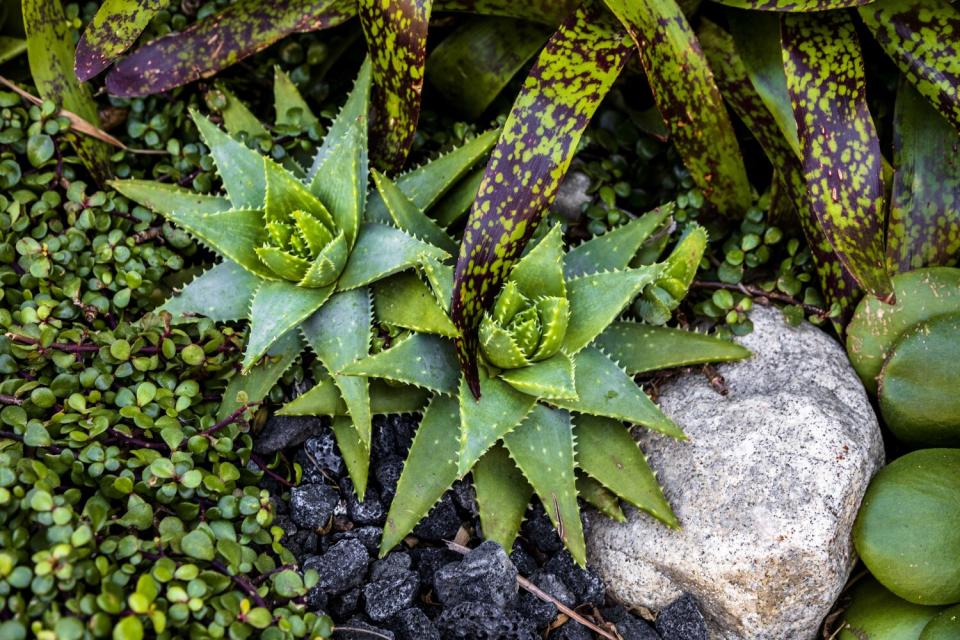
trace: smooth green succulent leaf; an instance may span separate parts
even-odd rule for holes
[[[575,372],[572,358],[563,353],[558,353],[550,358],[536,362],[524,367],[505,370],[500,373],[499,378],[518,390],[532,396],[545,399],[558,398],[566,398],[571,399],[576,397]]]
[[[335,149],[343,144],[352,130],[361,135],[364,147],[366,144],[368,127],[367,122],[370,100],[371,74],[371,65],[368,58],[362,65],[354,82],[354,86],[341,109],[328,128],[322,144],[315,155],[308,173],[308,177],[311,181],[311,189],[317,193],[313,186],[318,180],[324,180],[327,178],[317,176],[321,168],[329,159]],[[336,167],[335,163],[328,167]]]
[[[960,636],[960,605],[955,605],[942,611],[925,626],[918,640],[951,640]]]
[[[880,297],[892,299],[892,289],[884,260],[882,222],[883,203],[882,164],[878,138],[866,99],[864,64],[853,22],[845,12],[829,12],[824,14],[786,14],[782,17],[781,30],[787,84],[799,130],[800,144],[810,206],[835,253],[844,266],[865,290]]]
[[[609,518],[617,522],[626,522],[626,517],[620,505],[618,497],[596,480],[589,476],[581,474],[577,476],[576,486],[579,497]]]
[[[243,405],[237,399],[237,393],[244,392],[248,404],[262,401],[287,370],[292,366],[304,349],[304,344],[297,330],[287,331],[267,352],[266,357],[246,374],[237,374],[232,377],[223,394],[223,398],[217,413],[218,421],[226,418]]]
[[[627,429],[620,422],[606,418],[588,415],[578,415],[575,420],[574,434],[577,444],[577,459],[578,467],[626,502],[648,513],[673,528],[679,527],[679,523],[664,495],[654,473],[648,464],[646,458]]]
[[[456,399],[439,396],[433,399],[425,412],[415,435],[398,481],[396,494],[389,509],[381,542],[380,555],[384,555],[404,538],[440,499],[458,477],[456,454],[459,437],[459,409]]]
[[[346,366],[367,356],[372,336],[372,313],[370,293],[365,287],[336,293],[300,325],[303,336],[334,380],[348,409],[356,433],[366,448],[370,449],[371,427],[370,397],[367,378],[339,374]]]
[[[753,202],[752,193],[739,145],[720,93],[699,43],[683,12],[674,0],[650,0],[646,2],[631,0],[605,0],[606,4],[627,28],[636,43],[656,104],[670,131],[672,140],[696,184],[712,204],[723,214],[736,217],[743,215]]]
[[[574,359],[577,399],[558,398],[550,399],[551,404],[582,414],[604,417],[640,425],[678,439],[687,439],[681,429],[657,407],[629,375],[608,357],[596,348],[590,347],[581,351]]]
[[[893,147],[895,171],[887,227],[887,262],[890,270],[902,272],[928,266],[938,266],[955,261],[960,253],[960,167],[953,157],[960,146],[960,134],[909,83],[901,82],[895,106]]]
[[[338,447],[343,458],[349,475],[353,483],[355,492],[358,500],[364,500],[369,472],[370,455],[369,432],[366,441],[356,429],[356,417],[336,417],[333,421],[331,427],[337,442]]]
[[[481,397],[475,398],[471,393],[464,378],[460,380],[459,396],[461,424],[458,463],[458,472],[460,477],[466,475],[481,456],[501,438],[519,425],[533,409],[536,401],[534,397],[521,392],[499,379],[484,376],[480,381]]]
[[[341,372],[346,375],[361,376],[376,378],[413,385],[447,395],[456,394],[459,375],[456,364],[456,356],[452,343],[440,337],[426,334],[412,334],[389,349],[373,355],[345,367]]]
[[[426,64],[426,76],[432,87],[438,91],[450,105],[470,120],[475,120],[484,112],[512,79],[544,45],[553,31],[547,26],[523,20],[489,16],[464,22],[431,51]]]
[[[456,336],[456,330],[433,291],[415,272],[404,272],[378,282],[373,285],[374,303],[377,319],[380,323],[424,333],[434,334],[451,338]]]
[[[58,107],[71,111],[95,127],[100,125],[97,103],[93,99],[90,88],[78,80],[74,71],[74,42],[72,29],[63,11],[61,2],[53,0],[22,0],[21,4],[30,75],[40,97],[53,101]],[[70,132],[67,137],[85,166],[98,181],[102,182],[112,177],[113,172],[110,157],[112,150],[106,144],[91,137]]]
[[[433,0],[358,0],[358,10],[372,64],[373,86],[372,99],[371,152],[375,165],[385,170],[395,170],[402,166],[412,144],[419,117],[426,56],[427,32]]]
[[[372,283],[412,267],[428,259],[442,260],[448,257],[447,253],[439,248],[416,239],[396,228],[386,225],[374,223],[365,223],[362,227],[359,235],[337,284],[339,290],[346,290]]]
[[[960,12],[947,0],[879,0],[859,7],[860,17],[881,46],[915,87],[956,129],[960,129],[960,98],[957,88],[960,83],[960,50],[957,45],[956,35],[960,30]]]
[[[262,171],[265,176],[265,192],[264,211],[265,221],[287,221],[293,213],[298,211],[313,216],[331,230],[337,229],[336,223],[324,204],[310,191],[308,187],[288,171],[268,157],[262,156]]]
[[[604,271],[622,270],[628,267],[640,248],[651,235],[662,227],[673,213],[674,207],[673,203],[668,203],[642,216],[582,243],[565,254],[563,261],[563,271],[566,279],[571,279]]]
[[[585,347],[610,324],[644,287],[652,283],[660,273],[660,266],[654,265],[629,270],[596,273],[571,280],[567,286],[570,314],[563,349],[566,353],[573,355]]]
[[[280,126],[291,126],[305,129],[319,125],[319,120],[313,112],[287,73],[278,66],[274,70],[275,74],[274,83],[275,125]]]
[[[446,229],[460,221],[468,212],[477,195],[484,173],[484,167],[472,172],[458,182],[431,210],[430,215],[435,218],[438,224]]]
[[[870,393],[876,393],[878,376],[884,363],[893,352],[897,343],[906,332],[916,325],[939,315],[956,312],[960,307],[960,270],[943,267],[921,269],[897,275],[892,279],[897,301],[892,307],[874,296],[865,296],[858,306],[847,329],[847,353],[854,368]]]
[[[451,254],[457,252],[458,246],[450,236],[441,227],[414,204],[400,189],[395,183],[375,169],[373,175],[377,190],[386,206],[393,222],[398,228],[413,236],[436,246]]]
[[[472,483],[474,487],[479,511],[480,522],[484,539],[495,541],[505,549],[512,549],[529,503],[533,495],[533,489],[502,446],[497,444],[481,457],[472,470]]]
[[[564,249],[561,225],[554,225],[542,240],[517,262],[509,275],[509,279],[517,284],[520,293],[528,297],[541,296],[565,297],[566,293],[563,266]]]
[[[169,4],[169,0],[105,0],[100,6],[97,12],[84,31],[76,49],[75,71],[78,80],[82,82],[94,77],[109,66],[134,43],[154,16]]]
[[[633,322],[614,322],[592,343],[631,375],[671,368],[740,360],[751,356],[751,352],[742,346],[730,341],[676,328],[651,326]]]
[[[263,156],[230,136],[197,111],[191,111],[191,115],[205,144],[209,149],[229,198],[234,207],[248,209],[263,209],[265,203],[266,185]]]
[[[923,634],[925,629],[940,612],[941,608],[910,603],[887,590],[871,576],[867,575],[850,590],[851,602],[844,615],[844,623],[837,640],[859,640],[877,638],[888,638],[892,640],[927,640]]]
[[[338,26],[356,15],[356,0],[277,0],[267,3],[257,0],[240,0],[220,11],[196,22],[183,30],[149,42],[118,63],[107,76],[106,83],[109,93],[116,96],[140,96],[163,92],[205,77],[209,77],[293,33],[317,30]]]
[[[504,436],[504,445],[512,458],[532,486],[557,530],[560,538],[578,564],[586,566],[586,551],[583,530],[577,498],[575,462],[575,444],[571,417],[568,412],[537,405],[519,426]]]
[[[333,292],[333,286],[321,288],[305,288],[286,281],[265,281],[253,298],[249,315],[250,323],[250,332],[244,354],[243,363],[244,370],[249,370],[272,345],[284,334],[301,323],[323,305],[330,297]]]
[[[241,140],[243,136],[247,136],[248,141],[253,139],[269,137],[270,134],[264,125],[241,100],[236,97],[223,83],[217,83],[214,90],[225,103],[223,107],[218,110],[222,120],[223,126],[230,135]]]
[[[246,319],[252,298],[261,284],[262,280],[234,262],[226,260],[203,273],[177,292],[157,309],[155,313],[167,312],[171,314],[173,323],[192,321],[198,316],[206,317],[218,322],[226,322]]]
[[[477,365],[478,340],[477,331],[481,315],[492,303],[511,267],[520,255],[543,215],[554,199],[584,130],[602,99],[618,76],[630,53],[631,44],[625,31],[601,6],[590,1],[577,9],[550,39],[529,73],[508,117],[499,141],[489,161],[467,224],[456,267],[451,315],[462,335],[457,344],[462,368],[474,394],[479,392]]]
[[[500,132],[495,129],[483,133],[469,140],[459,147],[431,161],[395,178],[394,182],[403,194],[421,211],[426,211],[461,180],[491,149],[496,142]],[[378,193],[372,195],[369,201],[365,219],[370,222],[390,223],[391,217],[382,198]]]

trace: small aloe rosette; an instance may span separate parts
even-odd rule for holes
[[[670,208],[664,207],[566,252],[559,226],[552,229],[514,266],[502,290],[480,323],[480,398],[475,398],[459,371],[453,337],[418,331],[389,349],[347,366],[342,373],[417,386],[433,393],[406,460],[386,525],[381,549],[384,553],[407,536],[457,478],[472,472],[484,535],[510,549],[531,497],[536,493],[575,560],[585,563],[585,548],[578,498],[583,498],[614,518],[622,518],[621,499],[674,527],[678,522],[627,425],[640,425],[682,439],[682,430],[660,410],[633,380],[633,375],[659,368],[744,358],[749,353],[737,345],[694,333],[617,319],[636,297],[666,278],[684,277],[688,286],[703,251],[705,232],[692,227],[664,263],[630,266],[643,242],[668,221]]]
[[[192,116],[209,150],[223,183],[225,195],[203,195],[158,182],[139,180],[116,181],[113,187],[131,199],[165,216],[221,256],[224,260],[195,279],[157,310],[170,313],[176,323],[201,315],[219,321],[248,320],[249,330],[242,364],[245,374],[232,378],[219,413],[224,416],[240,405],[238,396],[253,402],[262,398],[308,344],[322,365],[323,375],[334,387],[339,415],[348,417],[337,426],[343,449],[351,448],[359,461],[370,448],[371,417],[376,411],[415,410],[423,403],[421,392],[371,387],[366,380],[338,374],[345,365],[368,354],[372,336],[376,285],[404,272],[442,264],[457,246],[424,212],[454,186],[483,158],[495,138],[495,131],[477,137],[452,152],[399,177],[396,182],[375,172],[376,190],[368,196],[367,121],[370,87],[370,62],[366,62],[345,105],[331,125],[308,171],[289,157],[281,164],[247,146],[243,140],[259,142],[267,128],[230,94],[221,115],[230,135],[196,112]],[[299,123],[317,123],[290,80],[279,73],[276,87],[277,129],[291,125],[291,113]],[[415,237],[423,228],[433,232],[443,246]]]

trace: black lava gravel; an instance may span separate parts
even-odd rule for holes
[[[400,640],[585,640],[600,637],[559,612],[556,606],[517,587],[520,574],[565,605],[598,622],[614,626],[623,640],[707,640],[705,623],[694,599],[685,595],[662,611],[654,626],[608,599],[601,579],[591,571],[580,568],[564,549],[544,510],[538,505],[530,507],[519,538],[509,554],[496,544],[479,538],[478,509],[471,484],[459,481],[414,530],[408,541],[381,559],[377,558],[382,529],[418,419],[412,415],[374,419],[371,476],[363,502],[357,500],[327,421],[270,419],[266,450],[277,450],[302,466],[302,485],[289,490],[290,503],[277,502],[277,523],[285,531],[283,542],[297,557],[303,569],[316,569],[321,579],[307,596],[308,607],[328,613],[339,628],[337,639],[383,637]],[[463,556],[446,548],[443,542],[459,536],[469,538],[470,552]],[[283,488],[263,481],[279,495]]]

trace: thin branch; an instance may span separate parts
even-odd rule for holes
[[[0,394],[0,404],[11,405],[21,405],[23,401],[20,399],[12,395]]]
[[[255,464],[268,476],[287,487],[293,487],[295,485],[282,476],[270,469],[265,461],[255,454],[250,454],[250,460]]]
[[[259,401],[255,402],[244,404],[228,416],[200,434],[204,436],[210,436],[225,427],[238,421],[243,415],[246,410],[252,407],[259,405]]]
[[[76,354],[97,352],[101,347],[98,345],[90,343],[81,343],[77,344],[71,343],[59,343],[55,342],[44,348],[40,340],[27,336],[8,332],[4,335],[12,341],[19,344],[37,346],[43,351],[49,349]]]
[[[249,596],[253,599],[257,606],[267,608],[267,603],[259,594],[257,590],[244,576],[237,574],[231,574],[226,567],[217,561],[213,560],[208,563],[213,569],[230,578]]]
[[[12,439],[22,443],[24,442],[23,436],[9,431],[0,431],[0,437]],[[39,449],[46,449],[51,451],[55,455],[57,455],[63,451],[63,448],[57,445],[52,444],[34,447],[33,448]]]
[[[390,636],[385,635],[371,630],[346,626],[335,626],[332,633],[342,632],[347,633],[353,633],[366,634],[377,638],[381,638],[385,640],[390,640]]]
[[[112,435],[126,444],[152,449],[161,450],[169,450],[169,447],[164,443],[145,440],[128,435],[112,428],[107,431]]]

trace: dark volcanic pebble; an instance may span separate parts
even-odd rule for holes
[[[398,614],[388,626],[394,631],[398,640],[441,640],[439,633],[431,620],[420,609],[410,608]]]
[[[658,632],[663,640],[709,640],[709,636],[704,618],[692,596],[688,594],[684,594],[661,611],[657,617],[655,625]]]
[[[397,485],[403,466],[403,460],[399,455],[391,454],[379,462],[374,471],[374,476],[381,489],[380,493],[382,500],[386,503],[390,503],[395,495]]]
[[[298,527],[306,529],[318,529],[325,526],[333,514],[339,500],[339,496],[336,488],[323,484],[306,484],[291,489],[290,512],[290,517]]]
[[[605,620],[613,623],[616,627],[617,631],[624,640],[659,640],[660,636],[649,623],[642,619],[629,613],[621,604],[616,606],[601,610]]]
[[[602,606],[604,602],[605,592],[605,587],[601,578],[588,569],[581,568],[572,558],[568,551],[564,550],[551,558],[544,566],[544,570],[552,573],[561,579],[574,595],[578,603]]]
[[[322,555],[309,557],[304,564],[304,570],[315,569],[319,575],[318,586],[330,595],[339,594],[363,583],[366,573],[367,565],[370,559],[366,547],[360,542],[356,540],[344,540],[333,545]]]
[[[446,608],[435,621],[436,626],[444,640],[538,640],[535,627],[513,610],[504,611],[495,605],[482,602],[462,602],[454,606]]]
[[[269,418],[261,431],[256,437],[254,444],[255,453],[266,455],[272,454],[283,449],[301,444],[311,436],[319,433],[326,428],[321,418],[309,416],[286,416],[274,415]]]
[[[403,610],[411,606],[419,590],[419,580],[417,574],[412,571],[405,571],[401,573],[391,575],[367,584],[363,587],[364,608],[367,615],[373,622],[382,622],[394,616]]]
[[[554,604],[543,600],[526,591],[521,591],[518,597],[516,609],[523,617],[531,622],[536,628],[541,629],[545,627],[555,620],[558,614],[558,610]]]
[[[493,541],[487,541],[465,555],[462,561],[445,565],[434,574],[433,584],[436,598],[448,608],[462,602],[478,602],[490,604],[500,609],[506,608],[514,603],[518,590],[516,569],[503,549]]]
[[[545,554],[551,555],[563,551],[563,545],[552,523],[539,503],[528,510],[528,516],[522,525],[521,532],[523,538]]]
[[[338,478],[343,476],[346,471],[346,467],[337,447],[332,430],[327,429],[319,434],[306,440],[303,447],[298,453],[296,459],[302,466],[304,473],[304,481],[318,482],[325,478]]]
[[[571,608],[577,606],[577,599],[564,582],[554,574],[545,571],[541,571],[531,576],[531,581],[544,592],[553,597],[561,603]]]
[[[357,613],[361,592],[360,587],[355,587],[347,591],[330,599],[329,607],[331,615],[336,619],[344,619]]]
[[[336,640],[370,640],[373,638],[385,638],[388,640],[396,640],[396,636],[392,631],[371,625],[364,621],[358,618],[352,618],[342,625],[338,625],[339,628],[335,635]],[[345,629],[357,629],[361,631],[349,631]]]
[[[594,640],[594,634],[584,626],[579,624],[573,620],[569,620],[550,636],[551,640]]]
[[[413,530],[413,535],[424,540],[438,542],[454,539],[461,524],[460,518],[449,492],[436,504],[430,512]]]
[[[386,518],[386,509],[376,489],[368,486],[362,503],[358,500],[352,483],[349,478],[342,478],[340,485],[347,502],[347,513],[351,521],[357,525],[365,525],[382,526]]]
[[[411,567],[411,558],[410,554],[403,552],[392,552],[385,557],[374,562],[371,568],[369,579],[375,581],[407,572]]]
[[[358,527],[345,531],[337,532],[329,536],[329,542],[333,544],[343,540],[356,540],[360,542],[372,553],[376,553],[379,548],[380,541],[382,536],[383,528],[372,526],[365,526],[363,527]]]

